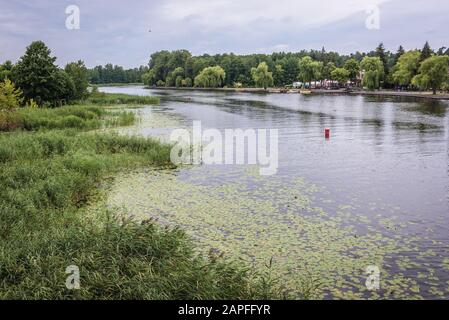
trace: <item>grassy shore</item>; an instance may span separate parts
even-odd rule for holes
[[[5,123],[0,139],[0,299],[253,299],[282,297],[268,277],[255,274],[244,267],[215,256],[204,257],[195,254],[194,245],[181,230],[164,228],[153,221],[135,222],[122,217],[107,209],[87,210],[89,202],[102,201],[98,188],[121,170],[147,166],[158,168],[171,166],[169,159],[170,147],[152,139],[119,136],[109,133],[95,133],[88,130],[131,123],[135,118],[125,112],[115,111],[112,115],[103,107],[91,105],[78,105],[54,109],[22,109],[3,116]],[[80,271],[80,290],[69,290],[66,286],[66,268],[72,265],[78,266]],[[105,100],[118,101],[105,95]]]

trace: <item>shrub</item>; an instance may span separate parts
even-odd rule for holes
[[[4,81],[0,83],[0,110],[11,110],[15,109],[19,107],[23,101],[22,95],[22,91],[20,89],[16,89],[13,83],[9,79],[5,79]]]

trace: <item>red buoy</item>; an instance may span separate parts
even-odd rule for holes
[[[331,129],[327,128],[325,130],[325,138],[328,139],[330,138],[330,130]]]

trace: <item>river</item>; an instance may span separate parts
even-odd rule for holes
[[[120,176],[112,192],[111,203],[119,204],[134,214],[150,216],[170,225],[179,225],[203,247],[266,270],[276,278],[293,297],[300,298],[311,288],[313,298],[427,298],[449,299],[449,102],[343,95],[255,94],[212,91],[152,90],[139,87],[103,87],[99,91],[160,96],[161,106],[144,108],[139,111],[143,116],[167,119],[162,130],[156,126],[146,127],[143,121],[136,133],[148,136],[169,132],[179,126],[189,128],[194,120],[200,120],[203,127],[222,130],[236,128],[249,129],[270,128],[279,129],[279,169],[275,176],[262,177],[250,166],[199,166],[179,169],[174,173],[150,173],[146,171]],[[366,288],[367,266],[377,266],[380,271],[380,289],[371,291]],[[331,139],[324,139],[324,128],[331,130]]]

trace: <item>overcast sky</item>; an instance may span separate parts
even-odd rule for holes
[[[57,63],[62,65],[69,61],[81,59],[89,66],[110,63],[131,67],[147,64],[151,53],[160,50],[189,49],[193,54],[234,52],[239,54],[252,53],[268,53],[280,51],[297,51],[301,49],[325,49],[346,53],[373,50],[381,40],[388,49],[395,51],[400,43],[407,49],[422,47],[427,39],[433,48],[449,45],[449,0],[443,0],[281,0],[127,0],[33,0],[0,0],[0,62],[9,59],[15,61],[22,55],[27,45],[34,40],[43,40],[52,50],[53,55],[58,57]],[[70,5],[77,5],[80,10],[80,30],[70,30],[66,28],[66,8]],[[366,11],[375,4],[379,9],[379,29],[366,28],[366,21],[371,15]]]

